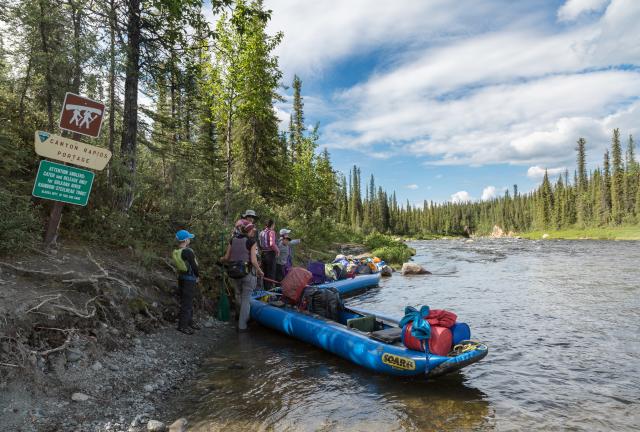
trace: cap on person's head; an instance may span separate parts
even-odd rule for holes
[[[257,216],[254,210],[248,209],[247,209],[242,216],[242,217],[246,217],[249,216],[255,218],[257,218]]]
[[[178,230],[175,236],[178,241],[184,241],[188,239],[191,239],[195,237],[195,235],[190,233],[186,230]]]
[[[287,236],[290,232],[291,234],[291,230],[284,228],[282,228],[279,232],[280,236]]]

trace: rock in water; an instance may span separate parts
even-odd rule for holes
[[[147,424],[147,431],[152,432],[164,432],[166,428],[166,426],[162,422],[155,420],[150,420]]]
[[[72,394],[71,399],[76,402],[83,402],[87,401],[90,398],[87,394],[77,392]]]
[[[169,432],[186,432],[186,427],[188,423],[188,422],[186,418],[181,418],[172,423],[169,427]]]
[[[388,277],[392,276],[393,270],[389,265],[386,265],[382,267],[381,272],[381,276]]]
[[[412,262],[408,262],[403,264],[401,272],[403,275],[416,274],[414,275],[426,274],[430,274],[432,273],[428,271],[418,264]]]

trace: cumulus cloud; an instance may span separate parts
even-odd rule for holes
[[[405,186],[407,188],[405,189],[416,190],[419,188],[417,184],[409,184]]]
[[[270,31],[284,30],[285,38],[278,51],[286,83],[295,72],[310,80],[352,55],[362,58],[375,53],[377,61],[365,79],[330,96],[316,94],[305,98],[305,113],[309,121],[322,116],[321,143],[328,148],[349,148],[364,151],[371,157],[385,160],[395,154],[426,157],[432,165],[477,165],[505,163],[535,167],[569,165],[575,161],[575,141],[581,136],[587,140],[588,157],[599,160],[610,139],[611,129],[618,127],[625,134],[640,132],[640,73],[637,67],[640,63],[640,0],[567,0],[556,12],[561,25],[548,23],[548,12],[536,5],[500,0],[483,1],[481,7],[473,0],[447,1],[404,0],[401,7],[392,2],[371,2],[366,0],[307,2],[303,6],[295,0],[266,0],[266,7],[274,10]],[[277,116],[285,120],[288,107],[282,106]],[[588,13],[590,20],[578,19]]]
[[[507,29],[414,51],[387,71],[374,73],[370,79],[336,95],[336,101],[341,105],[351,107],[351,112],[327,126],[326,131],[336,146],[360,149],[383,143],[392,151],[430,157],[430,164],[465,164],[478,165],[498,163],[535,164],[568,163],[574,159],[575,140],[582,136],[604,149],[613,126],[628,133],[635,133],[640,117],[637,100],[640,92],[640,74],[636,68],[614,67],[617,63],[640,63],[640,32],[630,24],[622,29],[617,24],[627,22],[627,16],[620,12],[623,4],[631,15],[640,19],[640,1],[632,5],[626,0],[614,0],[597,23],[550,34],[540,33],[534,26],[516,30]],[[602,53],[599,47],[610,43],[610,35],[625,32],[615,38],[629,44],[627,60],[623,62],[622,55]],[[609,53],[618,50],[611,46]]]
[[[496,188],[493,186],[488,186],[483,189],[482,193],[481,200],[485,201],[490,200],[496,197]]]
[[[574,20],[579,16],[583,14],[602,10],[609,0],[567,0],[560,8],[557,13],[558,19],[561,21],[570,21]]]
[[[452,203],[460,203],[469,202],[473,200],[473,199],[467,191],[461,190],[463,191],[459,191],[452,195],[450,199]]]
[[[527,176],[532,179],[536,180],[540,180],[544,177],[545,169],[550,177],[556,176],[564,173],[567,168],[565,167],[549,168],[545,168],[538,166],[531,166],[527,171]]]

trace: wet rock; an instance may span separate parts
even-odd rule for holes
[[[188,422],[186,418],[181,418],[172,423],[169,427],[169,432],[186,432],[187,429],[186,429]]]
[[[386,265],[382,267],[381,272],[381,276],[388,277],[392,276],[393,270],[389,265]]]
[[[116,364],[109,364],[108,367],[110,370],[116,372],[120,370],[120,367]]]
[[[167,429],[166,428],[165,424],[159,421],[155,420],[150,420],[147,424],[147,431],[152,432],[163,432]]]
[[[89,400],[90,397],[83,393],[77,392],[72,394],[71,399],[76,402],[84,402],[88,400]]]
[[[415,275],[430,274],[432,273],[425,269],[423,267],[416,263],[410,262],[403,264],[401,272],[404,275]]]

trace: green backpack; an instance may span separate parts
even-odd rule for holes
[[[179,272],[183,272],[183,273],[188,271],[188,267],[186,262],[182,259],[182,250],[184,249],[177,249],[172,252],[172,257],[178,271]]]

